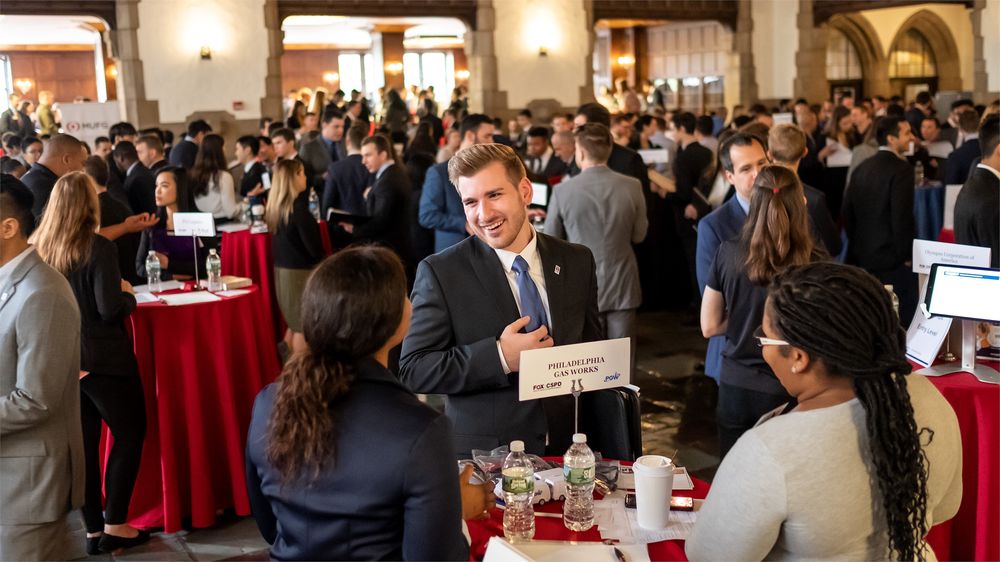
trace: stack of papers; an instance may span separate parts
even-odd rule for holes
[[[221,298],[207,291],[197,291],[192,292],[164,295],[160,295],[159,299],[168,305],[175,306],[200,303],[221,301]]]
[[[251,229],[249,225],[241,223],[234,222],[217,226],[216,229],[221,232],[226,232],[230,233],[242,231]]]
[[[184,283],[174,280],[166,280],[161,282],[161,286],[160,291],[166,291],[180,289],[184,288]],[[146,284],[142,285],[136,285],[132,287],[136,294],[142,293],[152,293],[150,285]]]
[[[619,491],[601,500],[594,501],[595,515],[595,521],[602,538],[618,540],[623,544],[645,544],[669,540],[685,540],[691,532],[697,516],[695,512],[671,510],[668,527],[661,530],[647,530],[638,525],[636,509],[626,509],[624,503],[624,496]]]

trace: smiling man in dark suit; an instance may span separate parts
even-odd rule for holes
[[[498,144],[480,144],[462,149],[448,163],[449,180],[457,187],[473,236],[420,262],[412,295],[413,319],[400,356],[400,379],[416,392],[448,394],[446,413],[454,424],[455,451],[466,458],[471,449],[491,449],[515,439],[524,440],[528,453],[562,453],[568,447],[573,427],[572,399],[568,396],[523,402],[518,402],[519,362],[521,351],[602,339],[598,316],[596,270],[593,254],[586,248],[535,232],[527,218],[527,207],[532,198],[532,187],[520,158],[511,148]]]

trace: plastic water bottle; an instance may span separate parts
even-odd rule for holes
[[[915,185],[919,186],[923,185],[924,181],[924,168],[922,162],[918,161],[915,166]]]
[[[586,434],[581,433],[573,434],[573,443],[564,456],[563,470],[566,487],[566,499],[564,503],[563,520],[567,529],[574,531],[584,531],[593,527],[594,515],[593,493],[595,478],[595,456],[587,444]]]
[[[314,189],[310,188],[309,192],[308,201],[309,211],[313,216],[316,221],[321,221],[320,207],[320,203],[319,198]]]
[[[155,251],[150,250],[145,262],[146,268],[148,285],[151,292],[158,292],[162,291],[161,272],[161,265]]]
[[[502,488],[506,508],[504,514],[503,525],[505,538],[512,543],[529,541],[533,538],[535,531],[535,525],[533,505],[534,491],[534,471],[532,463],[525,454],[523,441],[513,441],[510,445],[510,452],[504,462],[502,470]]]
[[[223,290],[221,279],[221,260],[215,249],[211,249],[208,257],[206,261],[206,269],[208,277],[208,290],[213,292]]]

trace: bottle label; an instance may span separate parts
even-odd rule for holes
[[[564,465],[564,478],[567,484],[576,485],[585,485],[593,483],[595,478],[595,466],[572,468]]]
[[[511,476],[503,475],[503,481],[502,488],[505,493],[519,494],[528,493],[533,493],[534,489],[534,478],[530,477],[526,478],[521,476]]]

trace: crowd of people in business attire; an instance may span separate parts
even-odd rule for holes
[[[944,129],[922,93],[907,110],[891,99],[786,104],[796,123],[773,124],[773,111],[759,105],[732,118],[663,109],[614,114],[598,102],[540,123],[525,109],[510,124],[468,111],[461,88],[443,113],[430,92],[417,92],[414,108],[390,88],[375,109],[357,95],[294,94],[284,121],[261,120],[259,134],[238,137],[231,166],[221,137],[203,120],[192,121],[176,145],[164,131],[118,123],[92,147],[59,132],[46,137],[25,175],[4,174],[0,188],[0,413],[4,469],[4,519],[0,526],[0,559],[63,559],[142,544],[150,535],[125,521],[146,431],[141,379],[123,320],[136,308],[132,284],[144,280],[146,257],[156,256],[167,278],[191,279],[213,239],[194,247],[171,237],[175,212],[209,212],[219,223],[239,219],[246,203],[262,205],[273,247],[277,298],[288,327],[283,374],[257,397],[247,440],[246,475],[254,515],[275,559],[468,559],[462,520],[486,517],[494,501],[488,485],[472,483],[453,461],[518,439],[536,455],[564,453],[573,431],[572,399],[566,396],[519,402],[517,387],[521,351],[634,335],[637,309],[663,307],[667,291],[678,303],[699,306],[702,332],[710,341],[704,371],[719,382],[718,424],[723,461],[686,549],[690,558],[927,558],[924,536],[931,525],[954,516],[961,498],[961,445],[954,413],[933,386],[909,372],[903,331],[917,302],[912,272],[914,162],[920,162],[927,176],[965,185],[954,210],[957,242],[989,247],[998,266],[1000,141],[996,103],[982,110],[957,101]],[[66,543],[71,508],[83,508],[87,545]],[[115,437],[102,476],[99,450],[102,421]],[[421,403],[413,393],[447,395],[443,413]],[[321,217],[338,251],[324,256]],[[646,162],[639,151],[666,151],[666,161]],[[899,296],[897,313],[886,284]]]

